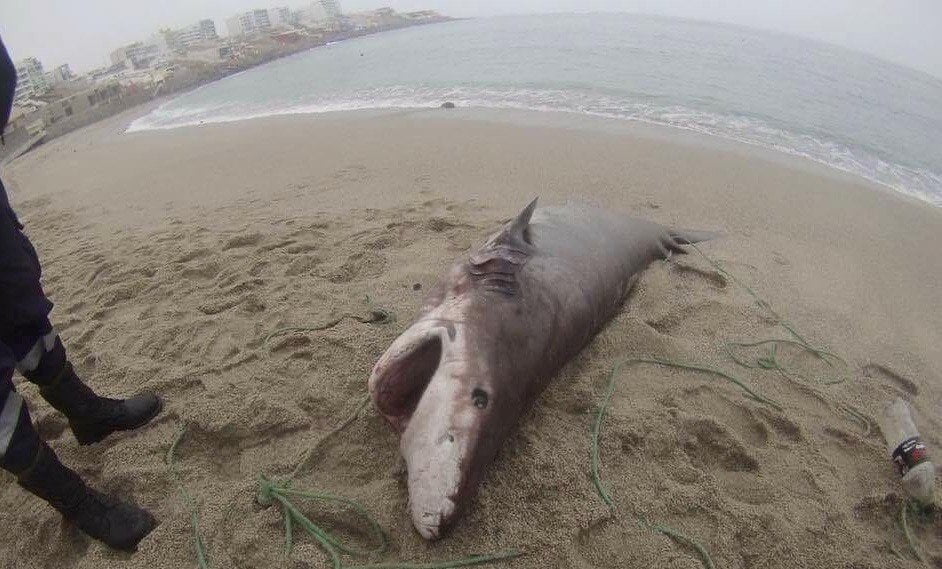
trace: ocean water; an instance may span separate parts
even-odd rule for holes
[[[436,107],[446,100],[462,106],[577,113],[673,126],[758,145],[806,157],[861,176],[942,207],[942,79],[829,44],[735,26],[638,15],[592,14],[522,16],[476,19],[406,29],[332,44],[257,67],[174,98],[128,126],[130,132],[277,115],[363,109]]]

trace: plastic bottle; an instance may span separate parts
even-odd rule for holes
[[[902,487],[911,497],[926,505],[933,503],[936,472],[934,465],[929,459],[927,447],[922,441],[911,414],[909,405],[900,397],[885,405],[883,430],[890,458],[902,478]]]

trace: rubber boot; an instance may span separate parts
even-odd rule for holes
[[[46,501],[87,535],[102,542],[115,549],[125,551],[135,551],[139,542],[155,528],[157,523],[154,517],[145,510],[102,494],[88,487],[76,473],[63,465],[52,450],[46,444],[42,444],[35,461],[28,469],[18,475],[18,482],[23,488]]]
[[[49,383],[36,381],[40,386],[40,392],[43,398],[68,418],[70,427],[77,441],[82,445],[89,445],[100,441],[113,432],[136,429],[144,425],[159,414],[162,409],[162,401],[153,393],[145,393],[126,399],[114,399],[101,397],[97,395],[77,377],[70,362],[65,361],[61,371]]]

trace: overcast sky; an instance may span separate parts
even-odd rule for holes
[[[611,11],[639,12],[726,22],[802,35],[856,49],[942,77],[942,0],[494,0],[339,0],[345,12],[389,6],[401,11],[431,8],[452,16],[482,16],[517,13]],[[278,5],[297,7],[306,3],[298,0],[223,0],[0,0],[0,34],[14,59],[35,55],[48,70],[67,61],[75,71],[85,71],[108,63],[108,53],[120,45],[147,37],[160,28],[186,25],[206,17],[214,19],[221,36],[226,33],[224,19],[241,10]]]

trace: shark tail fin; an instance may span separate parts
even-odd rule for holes
[[[722,233],[707,231],[679,229],[670,229],[669,234],[670,238],[666,244],[668,249],[672,252],[683,254],[688,252],[683,247],[683,245],[690,245],[722,237]]]

